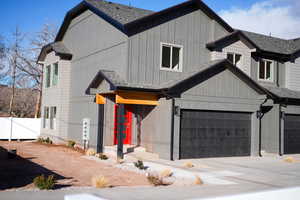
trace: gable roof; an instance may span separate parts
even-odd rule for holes
[[[113,19],[124,25],[137,19],[144,17],[153,13],[153,11],[142,9],[115,3],[99,0],[85,0],[85,2],[89,4],[98,10],[101,11]]]
[[[240,31],[244,34],[252,41],[262,50],[270,52],[272,52],[280,54],[290,54],[294,52],[296,47],[295,48],[294,44],[292,40],[287,40],[270,36],[265,35],[251,32],[245,31]]]
[[[171,83],[168,89],[168,93],[173,94],[179,94],[195,86],[222,72],[227,69],[234,74],[240,79],[245,82],[248,86],[260,94],[267,94],[267,91],[255,81],[252,79],[238,68],[232,64],[229,60],[225,59],[221,59],[223,60],[217,60],[209,62],[203,65],[200,71],[193,73],[190,74],[183,78],[178,80]]]
[[[128,36],[130,36],[142,31],[146,30],[155,26],[199,9],[205,13],[211,18],[215,20],[221,24],[228,32],[234,31],[230,25],[229,25],[212,10],[205,4],[200,0],[189,0],[178,5],[156,12],[152,11],[123,5],[102,0],[84,0],[79,4],[68,12],[65,17],[64,21],[56,37],[55,41],[61,41],[72,19],[79,15],[85,11],[90,10],[94,13],[108,22]]]
[[[249,45],[249,44],[257,50],[256,53],[270,57],[274,57],[279,58],[282,60],[287,61],[291,59],[291,56],[300,51],[300,38],[296,39],[288,40],[274,37],[256,33],[240,30],[235,30],[235,31],[225,36],[207,44],[207,49],[214,50],[225,44],[230,44],[238,40],[240,40]]]
[[[56,55],[61,57],[63,59],[70,60],[72,57],[72,55],[70,51],[63,43],[64,42],[54,42],[47,45],[46,45],[42,48],[40,53],[38,57],[38,61],[44,61],[46,57],[49,52],[54,51]]]
[[[95,77],[86,90],[86,94],[89,95],[91,94],[91,89],[95,89],[99,87],[100,83],[105,80],[110,84],[111,90],[127,90],[142,91],[155,92],[159,93],[163,95],[167,94],[172,95],[180,95],[184,91],[197,85],[219,73],[227,69],[236,75],[250,87],[260,94],[266,94],[266,90],[247,75],[228,61],[227,59],[211,61],[202,65],[200,70],[193,72],[187,74],[181,78],[168,82],[164,84],[155,86],[136,84],[132,83],[128,83],[121,78],[116,72],[107,70],[100,70]]]

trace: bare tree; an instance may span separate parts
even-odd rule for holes
[[[4,41],[4,37],[0,35],[0,83],[4,81],[7,77],[8,73],[8,69],[6,64],[7,60],[6,61],[7,49]]]
[[[8,54],[8,58],[9,68],[11,72],[11,83],[12,93],[10,98],[9,109],[9,116],[12,116],[13,114],[13,108],[14,104],[15,92],[17,69],[20,64],[18,57],[19,53],[21,50],[21,44],[23,40],[23,36],[18,27],[17,26],[15,30],[12,34],[13,38],[13,41],[9,49]]]
[[[42,90],[43,68],[41,64],[37,64],[37,59],[43,46],[47,45],[49,43],[54,41],[56,34],[57,30],[55,26],[47,24],[45,24],[40,31],[34,34],[30,34],[30,37],[25,37],[26,41],[28,41],[30,47],[25,48],[19,45],[13,45],[13,47],[17,47],[17,50],[12,50],[10,54],[12,58],[16,54],[16,61],[15,65],[17,71],[15,76],[16,84],[20,87],[27,87],[34,89],[38,91],[38,95],[35,108],[35,117],[40,117],[40,110]],[[18,37],[21,39],[25,39],[21,37],[26,34],[19,34]],[[14,34],[14,38],[16,38],[17,34]],[[19,43],[23,43],[20,40]]]

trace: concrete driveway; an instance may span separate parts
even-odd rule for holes
[[[65,194],[88,193],[97,195],[107,199],[129,199],[133,200],[144,199],[199,199],[211,197],[234,195],[236,194],[257,192],[267,190],[276,190],[284,188],[300,186],[300,155],[292,155],[295,162],[289,163],[283,160],[287,157],[270,156],[266,156],[262,158],[255,157],[198,159],[192,160],[182,160],[173,162],[162,160],[151,161],[173,167],[184,169],[183,164],[188,161],[193,163],[196,166],[188,170],[199,174],[214,176],[216,181],[220,180],[224,184],[209,184],[201,186],[195,186],[179,187],[175,186],[165,187],[123,187],[107,189],[82,188],[78,188],[39,192],[35,191],[5,192],[0,192],[0,199],[4,199],[8,200],[15,199],[31,199],[48,200],[52,199],[63,200]]]

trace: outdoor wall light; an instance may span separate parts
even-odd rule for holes
[[[177,116],[180,116],[180,107],[179,106],[175,106],[174,110],[174,114]]]

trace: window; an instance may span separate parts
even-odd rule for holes
[[[182,46],[169,44],[163,44],[162,42],[161,47],[161,69],[165,70],[176,71],[182,71]]]
[[[273,62],[268,60],[260,60],[259,63],[259,72],[258,77],[259,75],[259,80],[266,81],[273,81]]]
[[[46,86],[45,84],[46,88],[49,88],[51,83],[51,65],[48,65],[46,68],[46,84],[45,82]]]
[[[47,128],[48,126],[47,127],[49,116],[49,107],[44,107],[44,111],[43,124],[43,128]]]
[[[237,66],[240,66],[242,60],[242,56],[241,54],[233,53],[228,53],[227,55],[227,59],[232,63]]]
[[[52,86],[53,86],[57,85],[58,77],[58,63],[54,63],[53,66],[52,81]]]
[[[56,129],[56,107],[51,107],[50,110],[50,129]]]

